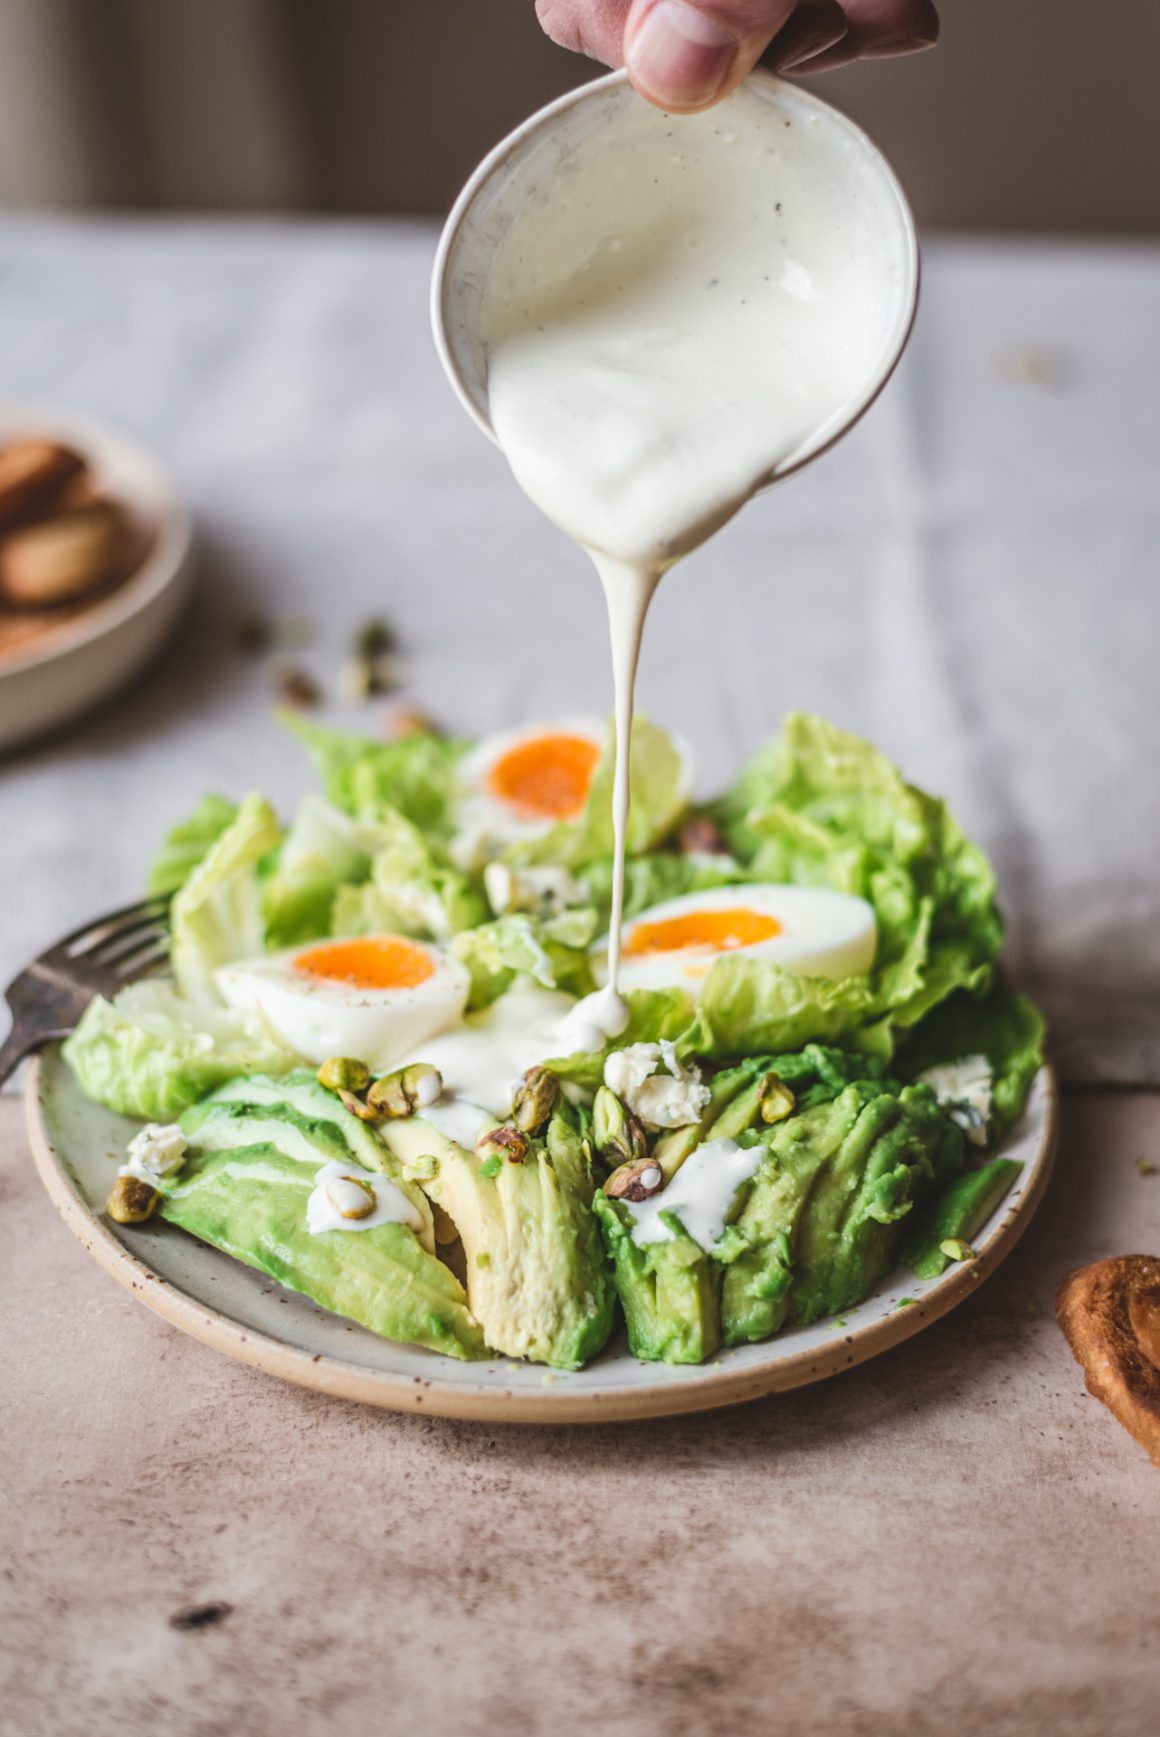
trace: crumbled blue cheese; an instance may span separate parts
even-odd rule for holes
[[[682,1068],[671,1042],[662,1040],[658,1043],[636,1044],[610,1054],[605,1063],[604,1082],[639,1120],[654,1128],[676,1128],[697,1122],[710,1100],[710,1090],[702,1083],[699,1068]]]
[[[950,1063],[932,1067],[919,1076],[919,1081],[928,1085],[949,1116],[964,1132],[969,1142],[980,1147],[986,1147],[993,1100],[993,1075],[990,1061],[982,1054],[974,1054]]]
[[[553,865],[533,866],[517,869],[494,860],[485,867],[483,877],[486,894],[493,913],[498,916],[521,910],[546,921],[570,908],[584,904],[587,897],[586,888],[566,868]]]
[[[127,1162],[117,1171],[120,1176],[131,1176],[155,1184],[158,1178],[176,1170],[183,1163],[188,1145],[180,1127],[175,1124],[151,1124],[142,1128],[131,1140],[127,1149]]]

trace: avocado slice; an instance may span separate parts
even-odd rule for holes
[[[761,1340],[779,1330],[790,1313],[801,1323],[854,1306],[895,1263],[903,1220],[939,1179],[953,1173],[962,1162],[962,1138],[927,1089],[872,1079],[850,1083],[838,1096],[809,1108],[769,1132],[768,1151],[737,1221],[717,1255],[725,1267],[721,1288],[723,1338],[730,1345]]]
[[[901,1254],[902,1261],[922,1279],[939,1278],[952,1259],[940,1246],[946,1240],[969,1242],[991,1215],[1010,1189],[1023,1166],[1014,1160],[996,1159],[958,1178],[923,1212],[905,1239]]]
[[[336,1313],[396,1342],[416,1344],[460,1359],[485,1358],[487,1350],[460,1283],[405,1224],[385,1223],[363,1231],[326,1231],[314,1236],[306,1226],[306,1203],[315,1181],[312,1169],[268,1142],[191,1152],[180,1171],[160,1181],[160,1214],[168,1221]]]
[[[603,1347],[612,1329],[615,1295],[591,1206],[594,1186],[586,1148],[566,1103],[554,1111],[545,1138],[531,1140],[525,1162],[480,1158],[451,1142],[420,1117],[386,1123],[382,1133],[399,1163],[421,1174],[423,1160],[434,1160],[435,1174],[421,1183],[425,1192],[448,1214],[459,1233],[465,1254],[468,1299],[488,1343],[497,1353],[578,1370]]]
[[[684,1231],[676,1217],[667,1222],[675,1234],[669,1241],[639,1245],[632,1236],[634,1217],[623,1203],[599,1192],[593,1204],[614,1269],[616,1286],[624,1312],[632,1354],[640,1359],[685,1364],[701,1362],[718,1348],[721,1336],[718,1300],[719,1274],[708,1254]],[[746,1062],[717,1074],[712,1081],[710,1102],[699,1123],[661,1135],[650,1156],[661,1166],[667,1183],[700,1143],[711,1139],[736,1138],[750,1127],[758,1111],[762,1063]]]
[[[347,1149],[346,1156],[368,1170],[386,1171],[389,1161],[388,1150],[373,1127],[347,1110],[336,1093],[321,1085],[312,1071],[297,1068],[279,1079],[263,1075],[243,1076],[228,1082],[186,1113],[181,1124],[188,1137],[195,1140],[199,1120],[213,1113],[216,1106],[224,1104],[240,1104],[250,1108],[270,1107],[276,1112],[287,1106],[302,1116],[331,1124],[339,1131]]]
[[[936,1180],[962,1164],[962,1137],[927,1089],[867,1081],[851,1085],[828,1106],[830,1136],[840,1135],[840,1144],[827,1157],[800,1216],[790,1310],[801,1324],[855,1305],[893,1265],[901,1236],[900,1221],[929,1193]]]
[[[335,1093],[322,1086],[308,1070],[297,1070],[278,1080],[263,1076],[242,1077],[226,1084],[183,1115],[180,1125],[191,1145],[206,1151],[267,1144],[275,1145],[285,1156],[317,1168],[331,1160],[353,1163],[366,1170],[386,1175],[401,1189],[422,1220],[421,1243],[431,1253],[435,1246],[433,1219],[429,1203],[421,1190],[408,1180],[375,1129],[347,1110]]]

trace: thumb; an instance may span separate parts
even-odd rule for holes
[[[635,86],[646,98],[662,107],[677,112],[694,112],[721,99],[752,70],[776,33],[795,10],[796,0],[632,0],[625,31],[625,63]]]

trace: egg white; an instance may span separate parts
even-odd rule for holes
[[[722,887],[673,899],[645,910],[625,923],[623,933],[625,951],[621,967],[621,989],[681,987],[696,999],[711,966],[722,957],[763,958],[796,975],[822,976],[835,980],[864,973],[872,967],[876,948],[876,922],[871,905],[859,898],[831,890],[765,883]],[[781,934],[742,947],[720,951],[704,945],[631,956],[631,938],[638,927],[708,910],[750,910],[771,917],[781,925]],[[607,940],[594,951],[593,966],[600,974],[607,951]]]
[[[410,942],[421,947],[434,964],[433,974],[421,984],[405,988],[368,988],[297,973],[293,962],[319,945],[315,943],[220,967],[214,976],[219,992],[230,1007],[259,1016],[275,1036],[304,1058],[317,1064],[336,1054],[361,1059],[375,1072],[384,1072],[418,1044],[458,1023],[464,1014],[470,985],[469,975],[460,963],[430,944]]]
[[[553,817],[528,815],[515,804],[502,800],[489,787],[489,779],[497,764],[515,748],[545,736],[560,735],[575,736],[591,743],[603,754],[608,742],[608,726],[603,720],[581,717],[540,721],[483,737],[463,758],[458,765],[458,794],[456,806],[456,831],[451,854],[464,867],[477,868],[510,845],[541,836],[558,823]]]

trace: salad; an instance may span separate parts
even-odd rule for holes
[[[263,797],[208,797],[163,841],[149,890],[171,896],[171,972],[91,1003],[63,1053],[88,1096],[141,1122],[114,1183],[107,1211],[121,1224],[161,1218],[379,1335],[469,1360],[502,1354],[575,1370],[600,1353],[622,1315],[634,1357],[685,1364],[855,1306],[900,1261],[926,1278],[971,1255],[970,1239],[1010,1188],[1019,1166],[998,1155],[1043,1060],[1043,1021],[996,967],[1003,933],[991,867],[938,801],[913,786],[875,748],[816,717],[795,715],[718,799],[695,804],[689,750],[647,719],[634,724],[622,979],[628,1022],[611,1038],[585,1014],[604,977],[612,879],[611,742],[602,722],[569,718],[468,744],[425,729],[381,742],[287,715],[323,780],[285,826]]]

